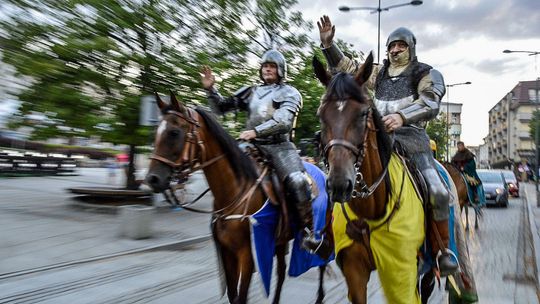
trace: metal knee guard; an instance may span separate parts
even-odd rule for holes
[[[449,201],[450,197],[447,189],[441,178],[436,170],[430,168],[421,171],[428,185],[429,191],[429,195],[430,203],[433,208],[433,215],[435,221],[447,220],[449,212]]]
[[[288,199],[292,200],[292,203],[297,204],[305,203],[311,201],[311,189],[307,178],[304,173],[300,171],[296,171],[288,175],[285,180],[285,187],[287,194]]]

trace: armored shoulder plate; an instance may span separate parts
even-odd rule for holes
[[[248,98],[252,92],[253,87],[251,86],[245,86],[243,87],[242,87],[235,92],[234,92],[233,96],[240,99],[244,100]]]
[[[276,92],[273,99],[275,103],[291,102],[299,106],[300,107],[302,107],[302,99],[301,95],[297,89],[289,85],[282,85]]]
[[[431,69],[430,71],[430,75],[433,85],[433,92],[439,96],[440,100],[442,99],[446,92],[445,87],[444,80],[442,75],[439,71],[435,69]]]

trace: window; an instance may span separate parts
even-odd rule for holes
[[[539,91],[540,90],[534,89],[530,89],[528,90],[529,96],[529,101],[534,102],[538,101],[537,100],[538,95]]]

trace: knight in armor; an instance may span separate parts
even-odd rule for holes
[[[387,56],[382,65],[375,65],[368,84],[370,93],[386,127],[386,131],[394,134],[394,139],[417,169],[423,176],[427,184],[429,195],[428,230],[428,236],[432,249],[432,253],[437,260],[441,276],[446,276],[455,272],[459,267],[449,249],[449,229],[448,222],[450,194],[442,178],[438,173],[430,147],[430,143],[425,128],[428,121],[436,117],[439,111],[440,102],[445,93],[445,86],[442,74],[430,66],[417,60],[415,47],[416,39],[413,33],[406,28],[400,27],[391,33],[386,41]],[[318,24],[323,51],[331,71],[354,73],[360,65],[356,62],[345,56],[332,40],[336,30],[328,16],[323,16]]]
[[[285,187],[287,203],[294,205],[302,228],[305,233],[302,245],[305,249],[325,257],[330,254],[331,248],[327,240],[320,241],[315,238],[313,231],[313,221],[311,201],[311,188],[303,164],[295,146],[291,141],[291,134],[298,115],[303,105],[301,94],[293,87],[285,83],[287,72],[286,58],[278,50],[269,50],[261,57],[259,75],[263,83],[255,85],[243,87],[227,98],[222,97],[214,87],[215,79],[210,68],[206,66],[203,69],[202,84],[207,93],[208,100],[213,112],[220,114],[235,110],[243,110],[249,112],[245,130],[240,133],[239,139],[253,142],[271,163],[276,174]]]

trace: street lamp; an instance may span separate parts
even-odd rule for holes
[[[534,174],[535,178],[535,184],[537,203],[537,207],[540,207],[540,202],[539,179],[539,165],[540,153],[539,149],[540,141],[540,120],[536,119],[535,138],[535,164],[534,168],[535,170]],[[540,54],[540,51],[517,51],[505,49],[502,53],[525,53],[529,56],[535,56],[535,74],[537,74],[537,68],[536,55]],[[540,101],[539,92],[539,82],[540,78],[537,76],[536,83],[535,95],[536,99],[536,114],[539,110]]]
[[[450,162],[449,153],[450,141],[449,128],[450,120],[449,122],[450,113],[449,108],[450,101],[449,92],[450,92],[449,88],[456,86],[463,85],[468,85],[472,83],[469,81],[466,82],[450,84],[446,85],[447,89],[447,106],[446,119],[447,117],[446,126],[446,136],[447,140],[446,145],[446,160]]]
[[[378,3],[378,7],[356,7],[340,6],[338,9],[343,12],[348,12],[352,10],[369,10],[371,14],[376,13],[378,13],[378,52],[377,61],[379,64],[380,60],[380,15],[382,11],[389,11],[390,9],[405,6],[411,5],[414,6],[418,6],[422,4],[424,2],[417,0],[408,2],[408,3],[397,4],[395,5],[391,5],[387,7],[381,7],[381,0],[379,0]]]

